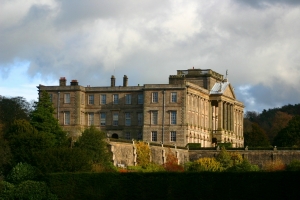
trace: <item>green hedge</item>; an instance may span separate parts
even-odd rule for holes
[[[250,199],[298,199],[299,195],[299,191],[297,183],[300,178],[300,172],[280,172],[272,173],[254,172],[250,173],[74,173],[54,174],[48,175],[47,181],[51,191],[61,199],[75,200],[76,199],[166,199]]]
[[[200,149],[201,147],[201,143],[188,143],[186,146],[190,149],[192,150],[195,149]]]
[[[232,143],[220,143],[216,144],[221,148],[221,147],[225,147],[227,149],[228,148],[232,148]]]

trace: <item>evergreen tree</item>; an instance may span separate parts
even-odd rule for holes
[[[7,140],[9,141],[9,145],[14,158],[15,163],[22,162],[26,162],[32,164],[34,161],[33,154],[34,152],[43,150],[54,146],[56,141],[54,135],[43,132],[38,132],[28,121],[24,120],[16,120],[11,126],[9,130],[7,131],[6,136]]]
[[[66,134],[62,129],[59,124],[57,119],[54,117],[55,111],[53,106],[50,100],[50,98],[49,94],[45,91],[41,91],[40,97],[38,102],[35,102],[34,109],[30,116],[30,121],[33,127],[39,131],[37,132],[42,132],[48,134],[53,135],[55,139],[55,144],[58,145],[66,144]]]
[[[289,121],[287,126],[278,133],[278,135],[274,138],[274,142],[273,144],[277,146],[288,147],[290,147],[295,146],[300,147],[300,116],[295,116],[294,118]]]
[[[252,130],[250,131],[244,132],[244,138],[245,146],[258,147],[262,147],[269,146],[269,142],[265,132],[264,131],[258,124],[254,123],[252,123]]]
[[[94,165],[96,165],[104,170],[108,170],[112,167],[112,163],[110,161],[110,156],[108,151],[107,144],[104,139],[105,139],[105,133],[100,131],[93,126],[84,131],[75,144],[75,148],[80,148],[81,150],[86,152],[86,155]]]

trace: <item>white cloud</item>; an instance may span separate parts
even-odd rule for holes
[[[271,93],[274,102],[294,102],[295,92],[300,92],[297,86],[300,84],[298,77],[300,52],[297,50],[300,44],[299,31],[300,5],[292,1],[255,1],[251,2],[230,0],[218,1],[185,1],[181,0],[169,1],[148,0],[141,2],[131,0],[124,2],[114,0],[110,1],[86,0],[60,1],[56,0],[30,1],[15,0],[11,1],[0,0],[0,66],[1,77],[15,78],[10,69],[16,59],[30,61],[30,66],[26,72],[33,80],[51,80],[55,82],[61,76],[65,76],[69,79],[77,79],[81,85],[109,85],[110,75],[115,74],[118,82],[125,73],[129,78],[129,83],[133,85],[148,83],[167,83],[169,74],[176,74],[176,69],[199,68],[209,68],[224,74],[227,68],[229,72],[229,79],[234,86],[241,89],[240,98],[244,99],[248,107],[273,106],[274,104],[265,102],[261,97],[254,96],[253,88],[263,88]],[[251,86],[247,93],[242,93],[244,85]],[[283,87],[278,87],[279,82],[284,86],[295,90],[288,90]],[[281,98],[282,93],[286,98]]]

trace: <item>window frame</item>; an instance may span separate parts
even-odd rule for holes
[[[66,104],[70,104],[71,102],[71,97],[70,93],[64,93],[64,103]]]
[[[71,119],[70,115],[70,111],[65,111],[64,114],[64,125],[70,125],[70,120],[71,122],[70,118]]]
[[[94,94],[89,94],[88,97],[88,104],[90,105],[94,105],[94,99],[95,101]]]
[[[157,110],[153,110],[152,112],[151,110],[151,125],[157,125],[158,123],[158,111]]]
[[[140,105],[142,105],[144,102],[144,95],[142,94],[138,94],[138,102],[136,102]]]
[[[88,113],[88,126],[92,126],[95,125],[95,121],[94,118],[95,114],[93,112],[89,112],[91,113]]]
[[[137,114],[137,118],[138,126],[142,126],[143,124],[143,113],[142,112],[138,112]]]
[[[106,95],[107,94],[100,94],[100,104],[102,105],[106,105],[107,100]]]
[[[177,111],[170,111],[170,124],[172,125],[176,125],[177,123]]]
[[[177,92],[171,92],[171,103],[177,103]]]
[[[158,103],[158,92],[152,92],[152,103]]]
[[[151,131],[151,141],[157,142],[157,131]]]
[[[106,113],[104,112],[100,112],[100,126],[106,126]]]
[[[177,136],[176,131],[171,131],[170,134],[170,141],[172,142],[176,142],[177,141],[177,137],[175,136]]]
[[[115,105],[119,104],[119,94],[113,94],[113,104]]]
[[[125,104],[130,105],[128,104],[132,104],[132,95],[130,94],[125,94]]]
[[[119,125],[118,120],[119,122],[119,113],[113,113],[113,119],[112,117],[113,122],[112,125],[114,126],[118,126]]]
[[[131,113],[129,112],[125,112],[124,116],[125,115],[124,117],[125,119],[125,126],[131,126]]]
[[[129,132],[125,132],[125,138],[126,140],[130,140],[131,138],[131,133]]]

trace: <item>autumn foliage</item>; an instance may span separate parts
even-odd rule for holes
[[[174,153],[172,152],[170,148],[168,148],[168,151],[166,155],[166,163],[164,165],[165,170],[171,172],[180,172],[184,171],[184,168],[180,165],[178,163],[178,159]]]
[[[142,167],[147,167],[150,163],[150,149],[147,143],[146,143],[142,141],[138,141],[137,143],[136,141],[137,164]]]

